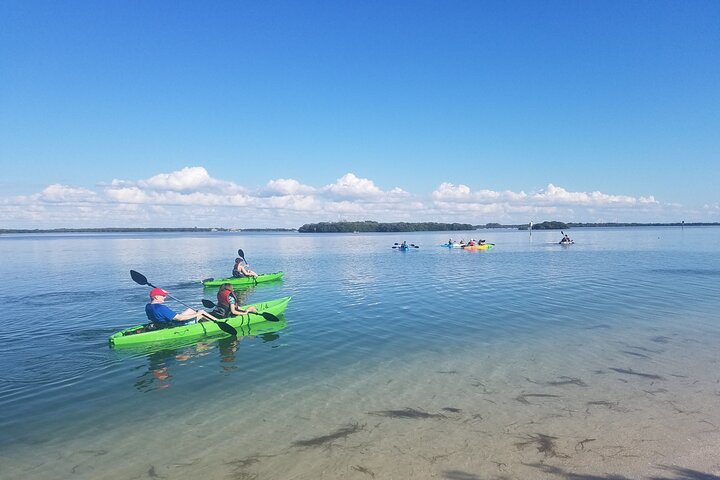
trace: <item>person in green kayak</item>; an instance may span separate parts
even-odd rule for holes
[[[249,269],[249,267],[243,258],[237,257],[232,271],[232,275],[234,278],[251,277],[257,277],[258,275],[257,273]]]
[[[191,324],[208,319],[214,319],[214,317],[202,310],[194,310],[189,308],[181,313],[177,313],[164,304],[165,298],[169,293],[161,288],[153,288],[150,292],[150,302],[146,306],[145,311],[148,319],[154,328],[168,328],[181,325],[186,325]]]
[[[258,311],[253,305],[244,310],[240,308],[240,302],[234,290],[234,287],[229,283],[225,283],[220,288],[217,295],[217,302],[215,310],[211,313],[220,318],[226,318],[232,316],[243,315]]]

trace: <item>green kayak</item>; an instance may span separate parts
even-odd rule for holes
[[[285,273],[282,272],[272,273],[262,274],[257,277],[232,277],[220,279],[209,278],[201,281],[205,287],[219,287],[225,283],[229,283],[234,286],[253,285],[258,283],[271,281],[281,279]]]
[[[148,331],[144,331],[145,324],[135,326],[125,329],[110,336],[109,340],[110,346],[121,346],[181,339],[193,339],[212,336],[223,336],[227,335],[215,322],[207,321],[198,323],[170,328]],[[256,303],[240,307],[244,309],[251,305],[257,307],[258,313],[251,313],[221,320],[226,322],[236,329],[249,325],[267,321],[262,313],[269,313],[277,317],[285,311],[291,297],[283,297],[283,298]]]

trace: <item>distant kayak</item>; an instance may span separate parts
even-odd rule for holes
[[[455,243],[443,243],[445,244],[441,244],[440,246],[448,248],[460,248],[464,247],[465,244]]]
[[[145,331],[146,324],[137,325],[123,330],[114,334],[109,337],[110,346],[122,346],[176,340],[183,340],[215,336],[227,335],[215,322],[207,321],[177,327]],[[268,313],[276,317],[284,312],[291,298],[291,296],[252,304],[259,312],[218,320],[224,322],[236,329],[249,325],[267,321],[263,314]],[[240,308],[246,309],[249,305]]]
[[[403,244],[395,243],[391,248],[396,249],[402,251],[407,251],[413,249],[413,248],[417,249],[420,247],[414,244]]]
[[[257,277],[233,277],[218,279],[210,278],[202,280],[203,286],[208,287],[218,287],[228,282],[234,286],[253,285],[258,283],[271,281],[281,279],[285,273],[282,272],[272,273],[262,274]]]
[[[574,244],[574,241],[570,240],[571,241],[560,241],[559,244],[562,245],[569,245]]]
[[[462,248],[466,250],[488,250],[492,248],[493,248],[494,244],[489,243],[486,243],[482,244],[478,244],[470,246],[471,245],[464,245]]]

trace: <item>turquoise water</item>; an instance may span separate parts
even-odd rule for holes
[[[636,408],[656,415],[647,425],[672,432],[678,424],[662,421],[663,407],[698,412],[696,422],[718,425],[717,345],[720,336],[720,228],[577,229],[569,231],[576,244],[560,247],[558,232],[491,231],[442,233],[317,235],[299,234],[173,234],[21,235],[0,237],[3,254],[0,302],[7,312],[0,326],[0,478],[138,478],[144,475],[191,479],[213,467],[216,475],[243,478],[360,478],[406,478],[419,461],[377,456],[373,467],[362,462],[363,454],[393,437],[394,447],[404,452],[417,448],[428,459],[435,448],[402,426],[378,433],[393,417],[371,414],[409,408],[425,412],[448,412],[443,417],[478,411],[457,421],[465,426],[488,421],[480,406],[494,409],[492,422],[524,415],[535,420],[553,416],[528,411],[520,396],[562,377],[568,384],[591,383],[580,397],[565,393],[563,407],[585,412],[590,393],[616,392],[623,405],[654,401],[658,395],[678,395]],[[184,302],[199,307],[202,298],[215,299],[215,291],[204,290],[199,280],[227,274],[239,247],[257,272],[285,271],[285,279],[245,290],[248,303],[289,295],[293,296],[281,325],[263,324],[244,338],[130,349],[110,349],[106,337],[123,328],[141,322],[149,288],[134,284],[128,272],[133,268]],[[517,479],[539,453],[517,440],[538,434],[532,428],[506,440],[513,457],[500,461],[456,453],[427,464],[425,472],[445,478],[481,478],[483,464],[502,463]],[[439,247],[449,238],[480,236],[497,245],[490,251],[466,251]],[[602,468],[635,478],[652,453],[641,452],[637,464],[614,459]],[[490,432],[483,446],[502,445],[500,424],[487,423],[477,431]],[[324,436],[330,448],[309,453],[300,440]],[[577,457],[570,469],[597,472],[597,462]],[[404,239],[421,247],[404,253],[390,247]],[[604,421],[633,425],[615,408]],[[446,446],[461,440],[462,428],[448,429]],[[548,429],[570,433],[576,425],[548,422]],[[700,468],[705,455],[687,458],[686,468]],[[465,389],[481,383],[492,400]],[[573,458],[569,439],[565,455],[555,455],[545,461]],[[167,442],[182,445],[182,455],[168,453]],[[661,381],[637,373],[664,377],[663,392],[651,394]],[[443,435],[444,428],[426,424],[428,435]],[[369,435],[354,451],[349,439]],[[694,410],[677,405],[680,400],[699,405]],[[129,452],[138,453],[137,462],[127,462]],[[168,298],[170,308],[185,308]],[[630,391],[635,382],[649,382]]]

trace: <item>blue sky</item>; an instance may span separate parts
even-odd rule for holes
[[[0,9],[0,228],[149,226],[296,227],[309,222],[342,220],[500,222],[579,221],[720,221],[720,1],[262,1],[102,1],[65,1],[3,0]]]

